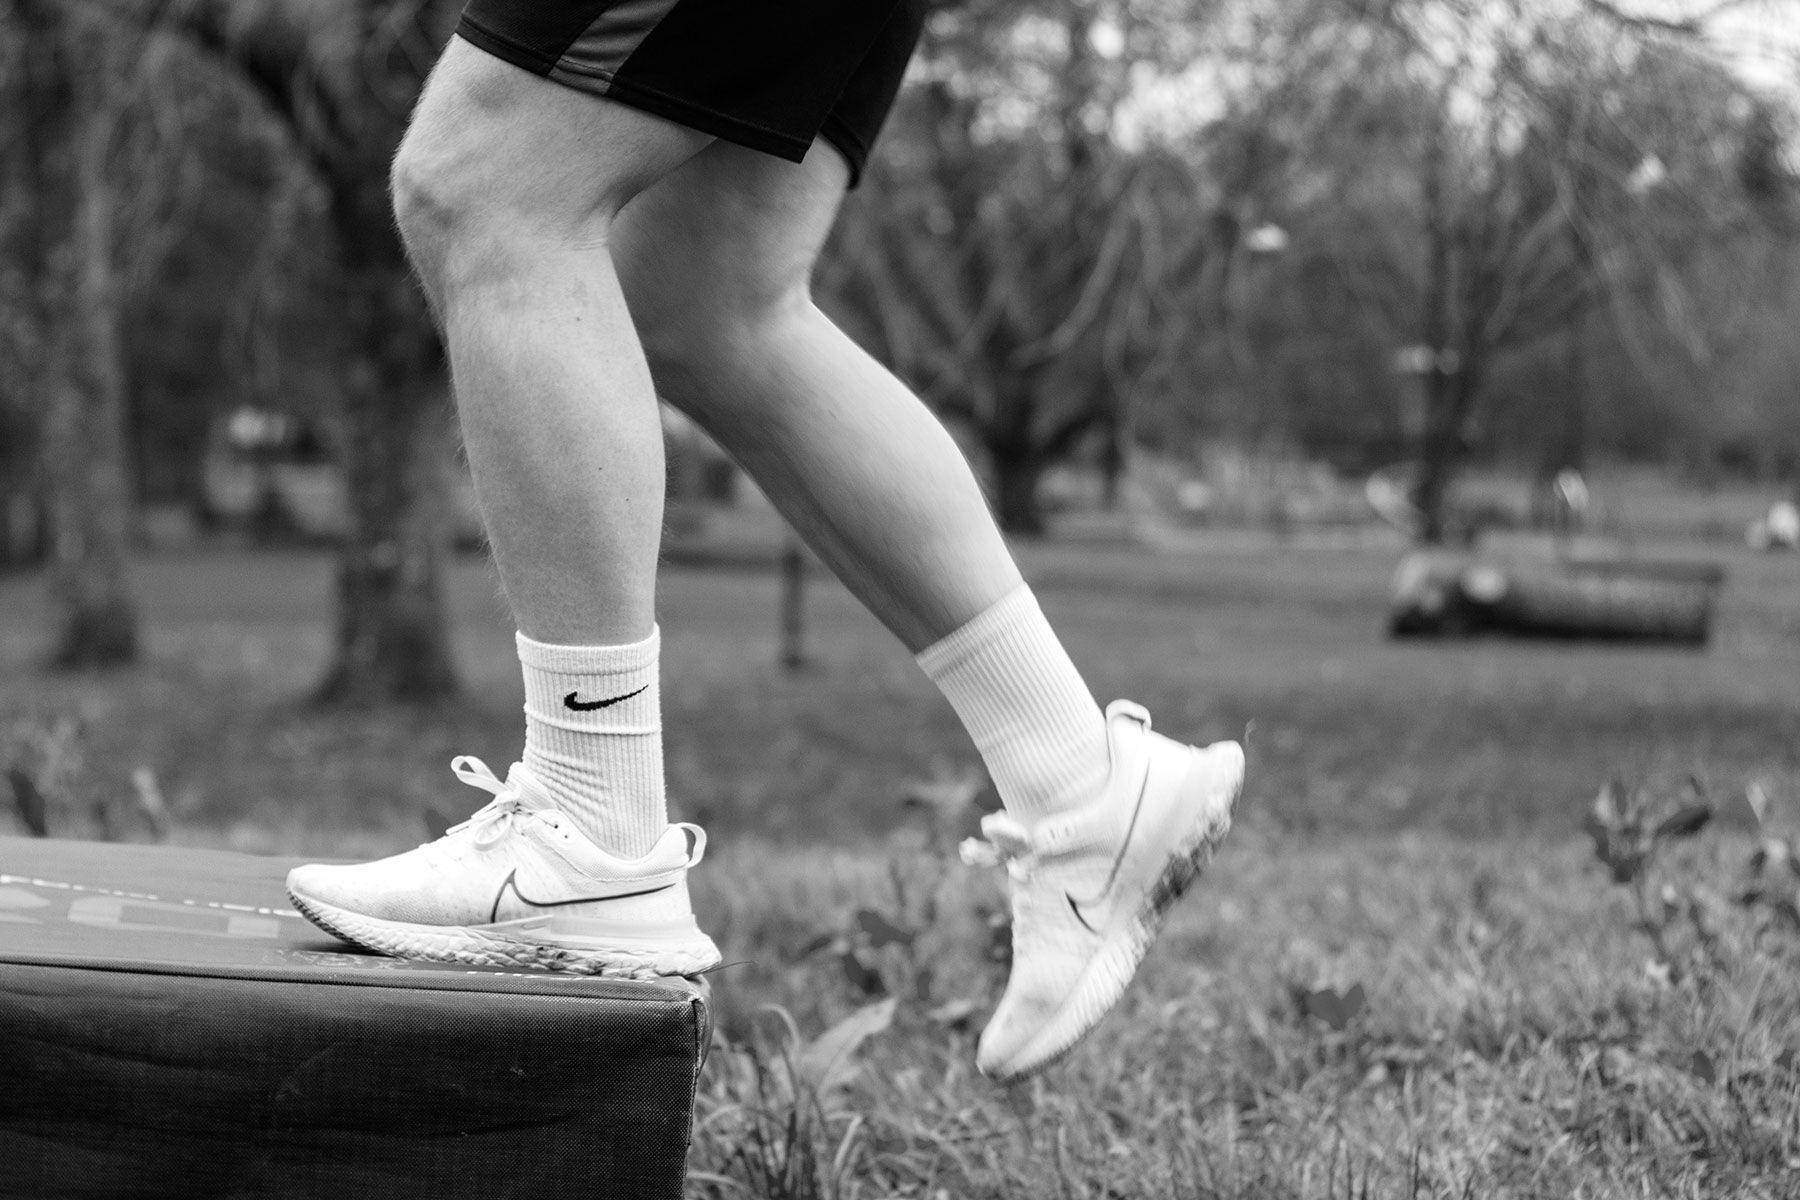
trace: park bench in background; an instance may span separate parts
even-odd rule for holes
[[[645,983],[406,962],[353,952],[290,912],[282,884],[289,862],[227,852],[0,837],[0,1196],[48,1200],[70,1197],[430,1198],[595,1195],[640,1198],[681,1196],[697,1075],[710,1034],[704,986],[685,980]]]

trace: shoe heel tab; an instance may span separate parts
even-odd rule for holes
[[[1105,718],[1109,726],[1114,720],[1122,718],[1135,721],[1148,731],[1152,727],[1151,715],[1141,704],[1125,699],[1115,699],[1105,708]]]
[[[1105,732],[1112,772],[1115,776],[1128,759],[1128,747],[1141,744],[1151,733],[1151,716],[1144,707],[1132,701],[1119,699],[1111,702],[1105,710]],[[1138,737],[1130,737],[1133,731]]]
[[[688,846],[685,868],[691,868],[697,865],[703,860],[707,843],[707,837],[703,828],[691,823],[684,822],[674,825],[686,835]]]

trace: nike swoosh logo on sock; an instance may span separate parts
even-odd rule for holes
[[[591,711],[615,705],[642,693],[647,690],[648,684],[632,692],[618,696],[590,702],[577,701],[578,691],[572,691],[564,697],[564,704],[569,710],[580,712]]]
[[[1081,904],[1095,905],[1104,900],[1112,889],[1129,848],[1147,791],[1150,769],[1150,756],[1146,754],[1144,774],[1128,826],[1106,880],[1098,894],[1089,900],[1078,902],[1073,895],[1065,891],[1065,898],[1078,921],[1091,933],[1098,933],[1082,911]]]
[[[525,897],[516,885],[516,868],[510,872],[497,891],[490,913],[489,924],[496,923],[498,910],[509,887],[520,902],[532,908],[550,908],[630,898],[656,893],[674,887],[674,882],[632,892],[577,898],[560,901],[541,902]]]

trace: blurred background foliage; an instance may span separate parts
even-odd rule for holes
[[[1500,464],[1539,479],[1598,460],[1646,461],[1707,478],[1736,474],[1791,488],[1800,472],[1800,363],[1795,121],[1800,69],[1779,36],[1779,2],[1722,30],[1706,13],[1573,0],[970,0],[938,6],[874,168],[848,204],[817,281],[820,300],[963,434],[1010,532],[1044,531],[1047,474],[1073,462],[1093,472],[1106,503],[1135,472],[1186,470],[1222,448],[1295,457],[1346,473],[1405,463],[1421,537],[1447,537],[1453,479],[1469,463]],[[216,510],[207,475],[235,411],[281,416],[343,480],[337,655],[320,694],[353,702],[417,694],[421,678],[454,684],[438,588],[438,550],[463,522],[439,352],[386,211],[385,167],[457,6],[437,0],[0,0],[0,487],[8,555],[49,552],[66,618],[57,656],[70,664],[129,658],[135,617],[123,563],[149,509]]]

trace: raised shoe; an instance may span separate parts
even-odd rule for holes
[[[1071,1050],[1121,998],[1169,910],[1199,876],[1229,829],[1244,778],[1244,751],[1236,741],[1196,748],[1152,732],[1148,712],[1129,701],[1116,701],[1105,710],[1111,767],[1104,794],[1091,804],[1025,825],[1002,811],[982,821],[984,839],[965,842],[964,857],[972,862],[1004,862],[1010,875],[1013,957],[1007,987],[978,1044],[977,1065],[984,1074],[1006,1082],[1041,1070]]]

